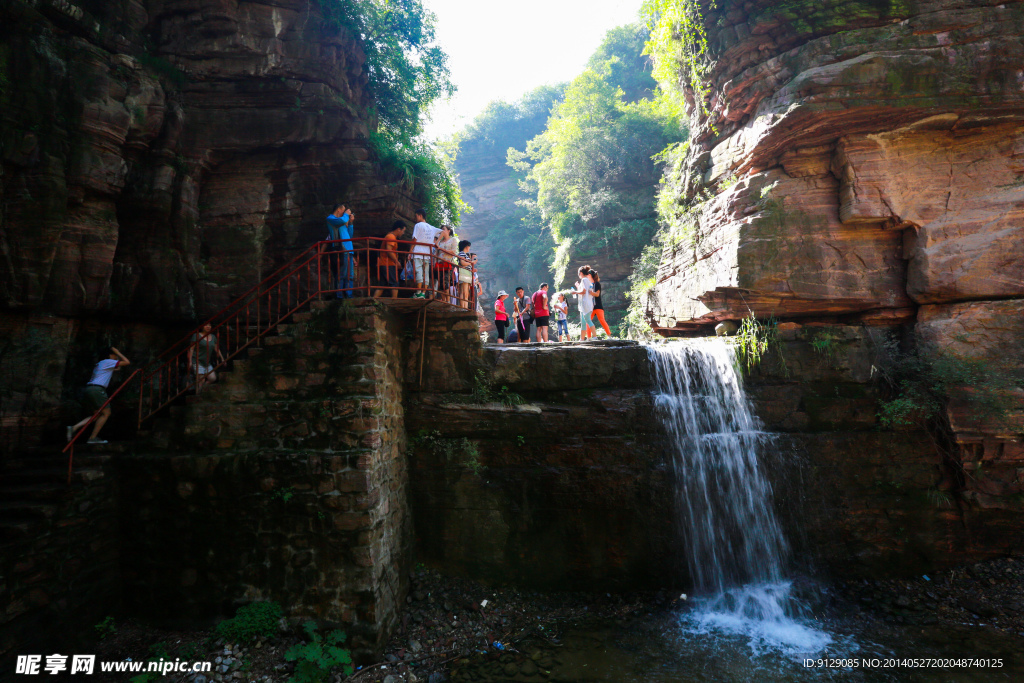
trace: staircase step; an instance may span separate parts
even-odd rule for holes
[[[7,501],[56,501],[66,497],[71,493],[70,487],[65,483],[29,483],[25,484],[5,485],[0,488],[0,499]]]
[[[29,538],[32,530],[36,523],[35,522],[25,521],[4,520],[0,519],[0,545],[23,539]]]
[[[46,519],[51,517],[55,514],[57,509],[55,505],[33,501],[5,500],[0,503],[0,515],[3,519],[11,521],[41,519]]]
[[[293,314],[292,318],[295,323],[299,323],[306,322],[312,319],[313,315],[312,313],[307,311],[308,312],[301,312]]]

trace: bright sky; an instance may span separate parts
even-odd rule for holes
[[[437,15],[437,41],[448,54],[452,80],[459,90],[453,99],[434,106],[426,131],[429,138],[448,137],[464,127],[492,100],[514,101],[537,86],[570,80],[582,70],[589,57],[600,44],[607,30],[636,20],[642,0],[455,0],[424,0],[424,5]]]

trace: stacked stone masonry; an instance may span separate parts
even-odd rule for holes
[[[206,618],[231,612],[240,603],[270,599],[285,604],[289,617],[339,624],[349,632],[354,649],[364,657],[379,650],[394,625],[398,606],[404,599],[412,549],[411,522],[407,502],[400,321],[382,309],[339,302],[295,315],[296,323],[282,327],[223,375],[223,381],[171,411],[150,435],[151,450],[139,443],[135,456],[119,459],[124,494],[125,570],[129,610],[153,616]]]

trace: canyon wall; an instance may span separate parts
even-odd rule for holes
[[[680,204],[706,189],[715,196],[698,209],[696,225],[687,237],[666,247],[649,313],[663,334],[687,333],[722,319],[743,317],[748,311],[781,317],[838,316],[872,322],[902,320],[925,322],[952,316],[950,305],[978,302],[971,310],[985,309],[991,301],[1024,299],[1024,92],[1019,75],[1024,67],[1024,2],[927,0],[910,4],[828,0],[814,3],[723,0],[713,9],[703,5],[712,61],[707,109],[692,107],[692,140],[682,164],[675,169]],[[960,326],[968,332],[985,328],[979,317],[959,314]]]
[[[666,245],[647,311],[654,330],[666,336],[705,333],[718,321],[754,315],[799,322],[905,327],[904,346],[916,346],[924,355],[960,358],[981,375],[1003,378],[1001,419],[979,414],[977,392],[968,384],[951,390],[946,413],[959,447],[967,500],[975,507],[995,506],[1012,515],[1008,496],[1024,491],[1022,480],[990,485],[994,496],[980,489],[971,473],[979,460],[1019,461],[1024,428],[1024,361],[1013,350],[1024,336],[1024,34],[1024,2],[933,0],[917,2],[720,0],[715,7],[702,3],[711,63],[704,106],[694,102],[694,89],[683,83],[691,105],[691,144],[667,174],[683,227]]]
[[[0,8],[0,309],[0,325],[8,339],[0,363],[5,378],[0,407],[5,447],[30,447],[51,424],[72,413],[71,391],[86,381],[98,347],[115,343],[136,362],[165,347],[167,338],[140,331],[140,323],[188,326],[222,307],[294,253],[325,234],[323,219],[335,201],[350,200],[359,214],[357,231],[374,233],[398,216],[412,218],[407,189],[380,182],[365,141],[375,123],[369,109],[363,54],[354,37],[327,27],[315,0],[128,0],[118,3],[95,0],[13,0]],[[97,328],[94,334],[82,335],[83,325]],[[43,368],[33,361],[46,356]]]

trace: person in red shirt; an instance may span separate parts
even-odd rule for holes
[[[495,325],[497,329],[498,339],[498,343],[501,344],[505,343],[506,330],[509,324],[509,320],[504,301],[508,296],[507,292],[500,290],[494,305],[495,311]]]
[[[537,327],[537,342],[548,342],[549,328],[548,287],[548,283],[541,283],[539,290],[532,295],[532,299],[534,315]]]

